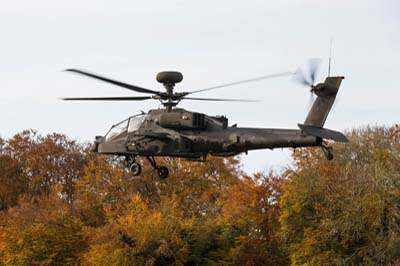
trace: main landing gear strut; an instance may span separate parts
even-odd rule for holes
[[[136,156],[127,156],[126,159],[126,165],[129,169],[132,175],[134,176],[138,176],[142,173],[141,172],[142,169],[140,164],[136,162]],[[158,175],[161,179],[163,179],[167,178],[169,174],[169,169],[165,166],[158,166],[154,157],[152,156],[146,156],[146,158],[150,163],[152,165],[153,169],[157,171]]]
[[[167,167],[165,166],[158,166],[154,157],[152,156],[146,156],[146,158],[150,163],[152,165],[153,169],[157,171],[158,175],[161,179],[164,179],[168,177],[169,173],[169,171]]]

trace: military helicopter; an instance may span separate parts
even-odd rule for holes
[[[329,161],[333,158],[332,148],[327,144],[326,139],[341,142],[348,142],[348,139],[341,133],[323,127],[337,94],[342,81],[344,77],[338,76],[334,77],[328,76],[323,83],[314,85],[316,74],[316,63],[310,63],[309,76],[302,71],[296,72],[297,78],[301,83],[310,87],[311,96],[316,97],[303,124],[298,124],[299,129],[251,128],[242,128],[235,125],[228,126],[228,119],[224,116],[212,116],[202,113],[189,111],[176,107],[179,102],[183,100],[216,101],[249,101],[237,99],[201,98],[187,97],[192,94],[234,85],[287,75],[292,73],[283,73],[255,78],[188,92],[174,92],[175,85],[183,80],[183,76],[180,72],[166,71],[158,73],[156,77],[157,81],[165,86],[165,91],[156,91],[125,83],[77,69],[67,69],[66,71],[72,72],[99,80],[140,93],[151,95],[147,96],[62,98],[67,101],[124,101],[159,100],[165,108],[155,109],[132,116],[112,126],[110,130],[103,136],[96,136],[92,151],[99,154],[125,156],[126,165],[134,177],[141,174],[141,166],[137,157],[143,157],[148,160],[161,179],[167,178],[169,174],[168,168],[157,164],[156,157],[165,156],[186,158],[191,160],[206,161],[208,155],[217,156],[233,156],[253,150],[260,149],[289,148],[317,146],[321,147]]]

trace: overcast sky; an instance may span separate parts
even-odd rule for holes
[[[399,122],[400,108],[399,64],[400,60],[400,2],[395,0],[331,1],[318,0],[300,1],[289,0],[279,1],[256,0],[187,1],[179,0],[159,1],[46,0],[28,1],[1,1],[0,16],[0,113],[0,136],[7,138],[25,129],[37,129],[40,133],[61,132],[81,142],[92,141],[95,135],[104,134],[112,124],[141,111],[159,107],[159,103],[150,101],[138,102],[107,103],[63,102],[57,98],[69,96],[115,96],[138,95],[117,87],[62,71],[67,68],[80,68],[151,89],[162,89],[155,79],[157,72],[164,70],[177,70],[183,73],[184,81],[176,86],[176,91],[190,91],[232,81],[285,71],[294,71],[310,58],[320,57],[323,61],[318,77],[321,82],[327,74],[330,41],[333,37],[332,64],[332,75],[345,75],[335,108],[328,118],[325,126],[339,131],[370,124],[389,125]],[[296,128],[297,123],[303,122],[308,111],[308,89],[296,84],[289,78],[279,78],[202,93],[197,97],[219,97],[261,99],[261,103],[233,103],[181,102],[180,107],[213,115],[227,115],[231,124],[236,123],[240,126],[259,127]],[[280,150],[258,151],[243,157],[243,167],[248,173],[278,169],[289,162],[289,152]]]

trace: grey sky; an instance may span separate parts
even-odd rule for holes
[[[178,70],[184,73],[184,80],[175,90],[194,90],[222,83],[285,71],[293,71],[312,56],[324,59],[318,78],[322,81],[326,74],[330,39],[334,38],[332,73],[347,76],[339,93],[339,100],[327,121],[326,127],[342,130],[370,123],[391,125],[399,121],[400,108],[399,101],[400,91],[398,78],[400,55],[400,5],[398,1],[320,1],[238,1],[234,0],[212,1],[91,1],[54,1],[48,0],[18,1],[1,1],[0,18],[0,113],[0,136],[9,137],[23,129],[34,128],[42,133],[61,132],[78,141],[91,141],[95,135],[102,134],[114,123],[140,111],[158,107],[158,102],[106,103],[69,103],[58,101],[59,96],[109,96],[132,95],[129,91],[103,83],[60,71],[66,68],[80,68],[153,89],[162,89],[155,81],[155,74],[162,70]],[[231,124],[236,123],[240,126],[295,128],[297,123],[303,121],[307,112],[308,90],[294,83],[288,77],[205,92],[198,97],[217,97],[261,99],[261,103],[231,103],[181,102],[181,107],[202,112],[227,115]],[[254,151],[243,157],[244,169],[249,172],[266,170],[270,167],[280,167],[289,161],[288,151]]]

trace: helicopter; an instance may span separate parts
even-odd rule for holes
[[[65,71],[72,72],[115,85],[136,92],[150,95],[146,96],[118,97],[95,97],[61,98],[66,101],[128,101],[159,100],[165,108],[155,109],[132,116],[112,126],[110,130],[103,136],[96,136],[91,152],[100,154],[121,156],[125,157],[125,163],[133,176],[139,176],[142,169],[139,158],[146,158],[161,179],[167,178],[169,174],[168,168],[157,164],[156,157],[166,156],[184,158],[191,160],[205,162],[208,155],[226,157],[246,153],[251,150],[282,148],[313,147],[321,147],[327,159],[332,161],[333,157],[332,148],[326,140],[331,140],[339,142],[348,142],[347,138],[340,132],[328,129],[323,127],[337,95],[343,76],[328,76],[324,82],[314,85],[316,76],[317,64],[310,62],[309,73],[301,71],[295,72],[298,81],[302,84],[310,87],[311,96],[314,97],[311,108],[304,122],[298,125],[298,129],[256,128],[239,127],[235,124],[229,126],[227,116],[213,116],[198,112],[193,112],[177,107],[178,103],[183,100],[212,101],[233,101],[244,102],[253,100],[187,97],[192,94],[229,86],[287,75],[293,75],[292,71],[234,82],[204,89],[186,92],[174,92],[175,85],[183,81],[183,76],[180,72],[172,71],[164,71],[157,74],[156,80],[164,86],[165,91],[157,91],[129,84],[77,69],[66,69]]]

